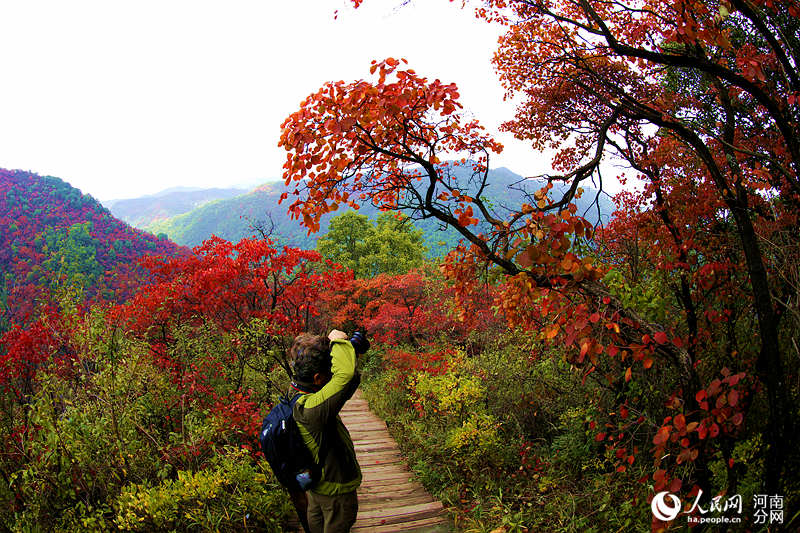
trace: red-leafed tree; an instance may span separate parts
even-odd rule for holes
[[[234,335],[233,345],[239,348],[228,354],[228,365],[237,370],[230,372],[236,382],[240,381],[244,368],[254,356],[253,350],[268,356],[274,346],[282,346],[283,340],[306,329],[310,319],[318,313],[317,302],[320,291],[346,283],[353,275],[330,263],[326,265],[317,252],[285,247],[280,251],[267,239],[244,239],[236,244],[214,237],[195,249],[192,256],[166,258],[153,256],[144,259],[142,263],[155,281],[143,287],[120,312],[120,316],[134,332],[147,340],[157,358],[173,369],[177,379],[184,379],[187,370],[181,362],[170,357],[169,353],[175,342],[174,332],[176,327],[207,327],[211,332]],[[288,364],[281,349],[273,354],[273,359],[288,369]]]
[[[363,328],[371,337],[380,342],[396,342],[416,344],[429,342],[442,335],[462,342],[471,328],[485,329],[493,322],[475,308],[470,311],[476,313],[475,320],[465,321],[457,319],[462,309],[455,303],[454,292],[442,279],[422,270],[414,270],[408,273],[397,275],[383,274],[367,279],[354,279],[349,282],[322,294],[322,306],[330,324],[350,330]],[[489,298],[483,298],[481,307],[484,313],[488,310]]]
[[[574,2],[484,1],[477,14],[508,26],[494,61],[508,92],[520,99],[518,114],[504,127],[537,149],[555,149],[553,182],[567,182],[567,193],[555,199],[548,188],[531,194],[529,203],[511,210],[485,203],[487,157],[502,148],[473,121],[462,118],[456,86],[425,79],[391,59],[373,64],[374,81],[330,83],[308,97],[284,123],[281,144],[288,151],[284,179],[298,183],[290,211],[313,231],[322,213],[367,200],[382,208],[402,209],[417,218],[433,217],[456,228],[468,243],[449,257],[445,268],[455,280],[465,281],[478,264],[491,264],[507,276],[496,304],[514,325],[540,324],[543,338],[560,338],[576,348],[571,360],[588,374],[603,370],[611,387],[623,392],[628,381],[657,365],[675,377],[665,402],[672,415],[663,421],[653,440],[658,458],[666,445],[676,447],[677,461],[658,465],[657,487],[664,487],[674,466],[696,461],[695,480],[704,481],[706,461],[720,449],[706,439],[726,432],[735,437],[752,402],[739,399],[763,388],[767,417],[760,427],[765,441],[765,490],[779,492],[793,427],[785,348],[797,327],[788,259],[798,244],[797,209],[800,198],[800,125],[798,121],[798,7],[792,2],[601,2],[578,0]],[[608,238],[658,270],[669,290],[663,295],[677,314],[657,323],[647,309],[600,281],[614,262],[600,266],[590,224],[576,215],[571,200],[582,193],[581,182],[603,179],[601,163],[610,157],[622,162],[646,185],[639,198],[628,198],[626,219],[610,229]],[[463,155],[473,171],[460,179],[443,158]],[[618,447],[622,435],[601,434],[622,460],[633,459],[633,452]],[[728,336],[720,332],[727,319],[750,314],[755,320],[734,323]],[[737,349],[717,350],[722,338],[732,340]],[[742,336],[749,323],[755,342]],[[743,381],[743,372],[754,375],[756,382]]]
[[[318,291],[343,273],[338,269],[316,269],[311,265],[322,260],[317,252],[285,247],[279,251],[270,241],[261,239],[245,239],[235,244],[213,236],[194,250],[194,256],[167,258],[152,256],[141,261],[155,281],[135,296],[127,307],[134,328],[140,331],[182,320],[211,324],[228,332],[253,318],[268,319],[275,332],[287,330],[293,332],[303,331],[308,317],[316,313],[315,302]]]

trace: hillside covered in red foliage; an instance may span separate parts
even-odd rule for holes
[[[88,300],[122,301],[127,298],[141,281],[142,272],[137,263],[145,255],[173,256],[186,250],[171,242],[134,228],[115,218],[96,200],[58,178],[21,171],[0,169],[0,272],[4,278],[0,292],[6,321],[25,321],[42,290],[74,287],[83,291],[83,297]]]

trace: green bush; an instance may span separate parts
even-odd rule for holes
[[[594,402],[603,399],[606,393],[592,381],[582,384],[582,375],[561,358],[548,353],[527,334],[509,330],[485,345],[484,350],[471,356],[446,348],[446,372],[437,367],[404,373],[391,364],[397,360],[385,359],[363,386],[371,408],[385,418],[419,480],[449,507],[459,531],[490,532],[502,527],[504,532],[629,530],[650,522],[650,510],[643,496],[648,488],[638,480],[648,474],[646,466],[635,463],[624,473],[615,472],[615,460],[596,439],[589,422],[598,416]]]
[[[290,503],[277,482],[263,463],[253,464],[242,449],[229,448],[215,455],[208,467],[198,472],[179,471],[176,479],[167,479],[153,486],[148,482],[125,487],[114,504],[115,514],[114,523],[119,529],[131,531],[240,531],[245,530],[268,531],[281,531],[280,527],[290,512]]]
[[[175,341],[168,352],[157,352],[147,345],[108,327],[103,313],[93,312],[84,316],[72,315],[71,338],[63,340],[75,356],[62,365],[40,368],[30,395],[21,400],[8,389],[0,390],[3,423],[0,433],[5,449],[0,458],[0,523],[13,532],[52,531],[162,530],[167,531],[238,530],[278,531],[288,512],[288,500],[263,461],[257,461],[252,451],[257,433],[250,427],[254,419],[260,420],[262,404],[249,400],[248,394],[235,388],[240,369],[242,382],[267,390],[252,369],[230,365],[229,354],[235,350],[228,335],[208,335],[204,328],[179,328],[172,332]]]

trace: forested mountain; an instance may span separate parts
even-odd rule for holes
[[[233,242],[254,234],[254,227],[266,228],[279,243],[310,249],[315,248],[318,236],[326,234],[331,217],[345,212],[341,210],[323,216],[318,234],[310,234],[287,214],[288,202],[278,204],[279,197],[287,190],[283,182],[270,182],[249,193],[232,198],[211,202],[184,214],[143,227],[155,234],[164,233],[176,243],[187,246],[197,246],[213,234]],[[525,200],[526,194],[531,195],[544,185],[544,181],[533,179],[527,180],[505,168],[490,170],[489,185],[483,195],[496,207],[506,206],[516,210]],[[445,254],[459,241],[460,236],[453,228],[443,229],[437,220],[414,220],[415,227],[422,230],[429,256],[436,257]],[[591,222],[608,222],[614,206],[607,196],[597,196],[596,190],[590,189],[577,202],[578,212],[585,215]],[[365,205],[358,211],[374,220],[379,212],[370,205]],[[553,190],[557,193],[561,190],[557,187]],[[465,175],[458,179],[468,180]],[[463,168],[455,172],[466,172]]]
[[[173,217],[180,214],[188,212],[203,205],[216,200],[231,198],[248,192],[248,189],[240,188],[212,188],[208,189],[186,188],[171,188],[156,194],[130,199],[122,199],[103,202],[104,206],[116,217],[135,227],[145,228],[155,222]]]
[[[119,300],[125,298],[132,283],[136,283],[137,261],[146,254],[175,255],[181,249],[173,243],[156,237],[116,219],[96,200],[58,178],[14,170],[0,169],[0,270],[3,276],[2,294],[4,307],[18,313],[32,303],[38,288],[70,285],[82,287],[87,298],[98,296],[108,300]],[[13,308],[7,303],[9,297],[14,303]]]

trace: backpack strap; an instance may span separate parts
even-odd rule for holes
[[[324,464],[329,448],[329,436],[327,435],[330,430],[330,427],[326,426],[322,432],[321,438],[318,449],[318,456],[317,461],[314,465],[313,478],[315,481],[314,485],[319,482]],[[293,409],[298,399],[302,396],[311,393],[300,390],[293,383],[292,386],[297,392],[288,402],[292,409]],[[286,396],[288,399],[288,394]]]

